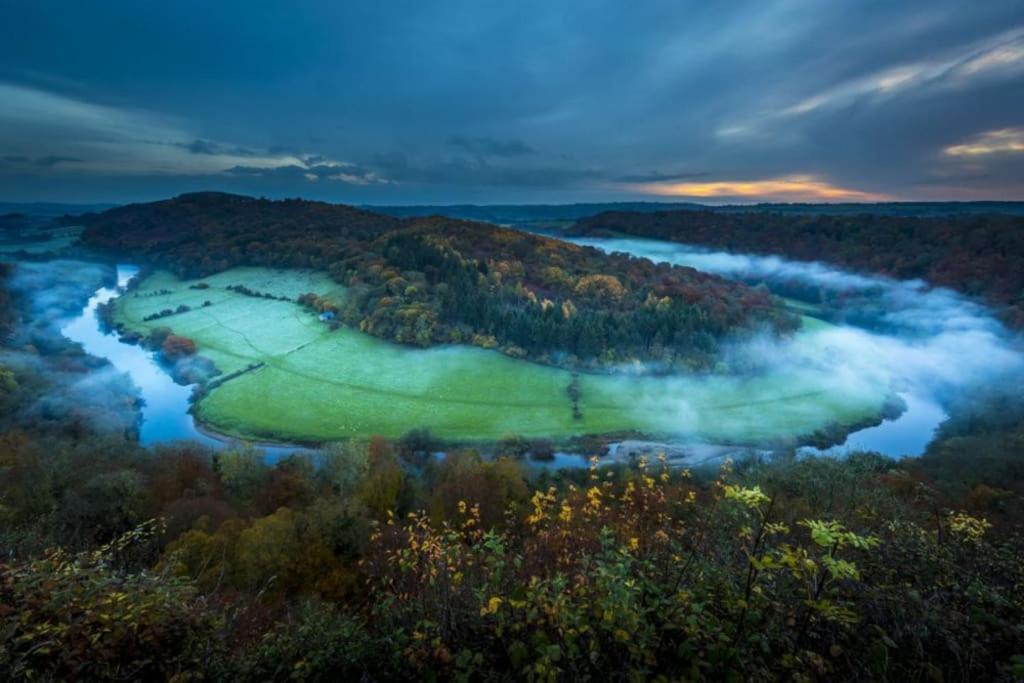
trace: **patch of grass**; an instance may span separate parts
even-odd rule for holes
[[[224,373],[234,372],[254,362],[282,356],[327,334],[326,326],[293,302],[251,297],[226,289],[230,286],[243,286],[253,291],[296,299],[301,293],[312,292],[342,300],[346,290],[324,274],[307,271],[279,271],[255,268],[237,268],[199,281],[182,281],[167,272],[159,271],[147,277],[142,286],[118,299],[115,321],[127,328],[145,333],[157,327],[170,327],[178,334],[192,338],[200,345],[203,355],[213,360]],[[146,317],[164,310],[175,310],[181,305],[189,306],[188,312],[148,321]],[[200,283],[208,286],[202,289],[192,288]]]
[[[397,346],[348,328],[333,330],[293,302],[249,297],[227,289],[232,284],[291,298],[308,291],[343,299],[345,290],[321,273],[238,268],[201,280],[209,287],[199,290],[167,273],[156,272],[118,302],[116,321],[141,333],[163,325],[191,339],[225,374],[260,361],[264,366],[218,385],[195,407],[198,417],[219,431],[245,437],[322,440],[372,435],[397,436],[415,427],[427,427],[440,437],[459,439],[496,439],[507,433],[554,437],[634,429],[655,434],[689,434],[702,439],[742,443],[787,438],[815,431],[832,422],[854,423],[879,412],[886,387],[868,386],[861,391],[829,391],[828,378],[819,372],[778,372],[749,377],[707,376],[651,377],[580,375],[580,420],[574,420],[567,392],[572,375],[567,371],[506,357],[499,353],[470,347],[409,348]],[[192,310],[147,322],[145,316],[183,304]]]

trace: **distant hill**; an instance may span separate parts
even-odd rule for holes
[[[611,203],[554,204],[542,205],[423,205],[393,206],[369,206],[363,207],[379,213],[403,218],[431,216],[435,215],[502,224],[508,224],[537,221],[573,221],[609,210],[640,212],[681,209],[703,209],[700,204],[682,203],[616,202]]]
[[[796,214],[843,215],[859,214],[923,216],[943,216],[994,213],[1009,215],[1024,215],[1024,202],[896,202],[874,203],[767,203],[717,206],[691,202],[654,202],[634,201],[560,204],[518,204],[392,205],[362,205],[357,207],[374,213],[400,218],[411,218],[437,215],[455,218],[505,224],[541,221],[574,221],[609,211],[648,213],[683,210],[735,213],[764,212]],[[85,204],[81,203],[38,202],[30,203],[0,202],[0,214],[16,213],[35,216],[56,218],[60,216],[102,212],[122,205],[110,203]]]
[[[83,203],[67,203],[33,202],[24,203],[10,202],[0,202],[0,214],[19,214],[30,217],[51,218],[56,218],[66,215],[78,215],[90,212],[101,212],[117,206],[116,204],[102,203],[91,204]]]
[[[214,272],[230,265],[234,259],[229,252],[239,240],[260,241],[270,250],[277,244],[313,239],[318,234],[329,235],[333,241],[370,239],[402,225],[398,219],[349,206],[295,199],[274,201],[218,192],[186,193],[176,198],[157,202],[126,205],[81,217],[86,229],[84,240],[94,246],[113,249],[145,250],[156,255],[178,254],[182,257],[189,248],[201,249],[193,266],[200,273]],[[311,251],[315,251],[315,244],[310,244]]]
[[[832,215],[941,216],[985,214],[993,213],[1024,216],[1024,202],[906,202],[825,204],[803,203],[765,203],[749,205],[712,206],[696,203],[616,202],[540,205],[443,205],[367,206],[363,208],[379,213],[403,218],[435,215],[505,224],[512,224],[543,221],[574,221],[611,211],[639,213],[654,213],[668,211],[709,211],[719,213],[766,213]]]

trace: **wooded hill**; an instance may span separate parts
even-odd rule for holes
[[[920,278],[931,284],[953,288],[968,295],[980,297],[1000,308],[1001,318],[1014,327],[1024,327],[1024,216],[993,214],[954,216],[840,215],[803,215],[772,213],[731,213],[703,211],[631,212],[607,212],[578,221],[569,233],[593,236],[621,234],[660,239],[737,252],[776,254],[799,260],[821,260],[854,270],[866,271],[902,279]]]
[[[769,293],[691,269],[617,255],[486,224],[439,217],[399,219],[350,207],[298,200],[273,201],[216,193],[199,193],[148,204],[131,205],[83,217],[85,244],[114,251],[191,279],[241,265],[318,269],[351,288],[345,302],[319,302],[321,306],[335,307],[341,321],[374,335],[406,344],[468,343],[499,348],[509,355],[568,365],[607,365],[635,359],[656,360],[676,367],[705,368],[712,366],[719,342],[729,335],[768,328],[783,334],[798,324]]]

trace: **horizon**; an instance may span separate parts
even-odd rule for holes
[[[499,9],[461,1],[443,12],[414,3],[367,8],[313,2],[297,10],[289,5],[184,2],[152,8],[119,1],[97,7],[59,1],[41,6],[0,0],[8,20],[0,29],[0,202],[137,203],[203,190],[370,206],[527,205],[632,202],[707,204],[1018,201],[1024,197],[1024,13],[1018,3],[1000,0],[979,7],[952,1],[873,6],[850,2],[825,6],[787,0],[719,6],[678,3],[627,8],[611,1],[582,12],[544,2]]]
[[[59,207],[95,207],[99,210],[134,204],[146,204],[177,199],[188,195],[209,194],[223,194],[258,200],[281,201],[306,201],[354,207],[368,210],[412,208],[533,208],[582,206],[632,206],[643,205],[665,207],[688,207],[712,209],[747,209],[779,207],[862,207],[930,205],[1024,205],[1024,199],[1018,200],[894,200],[872,201],[763,201],[716,203],[692,201],[674,201],[651,199],[595,201],[546,202],[492,202],[410,203],[359,203],[300,196],[259,196],[252,194],[209,189],[187,192],[166,196],[120,202],[99,200],[84,202],[53,200],[27,201],[10,201],[0,198],[0,211],[7,213],[18,207],[48,206]]]

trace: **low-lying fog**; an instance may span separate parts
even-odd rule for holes
[[[79,315],[85,302],[95,290],[113,282],[116,273],[110,265],[63,259],[46,262],[20,262],[9,284],[11,291],[26,304],[25,319],[18,322],[0,355],[0,363],[15,370],[22,381],[35,385],[35,401],[29,404],[19,404],[6,418],[16,424],[22,420],[66,426],[79,421],[87,422],[102,430],[119,433],[134,430],[137,421],[136,392],[129,377],[102,360],[70,352],[68,342],[61,337],[60,329],[66,320]]]
[[[804,309],[796,302],[793,308],[834,323],[816,330],[814,344],[780,342],[762,337],[731,350],[729,356],[734,364],[804,368],[810,365],[827,370],[837,391],[861,392],[867,378],[885,381],[904,398],[909,411],[879,439],[878,430],[866,430],[844,445],[880,449],[893,454],[919,454],[944,415],[942,407],[971,393],[991,390],[995,386],[1024,386],[1024,360],[1020,340],[1007,331],[985,307],[947,289],[931,288],[921,281],[901,281],[846,272],[818,262],[796,262],[773,256],[731,254],[655,240],[619,238],[582,238],[570,240],[578,244],[689,267],[754,284],[763,284],[776,293],[818,304]]]

